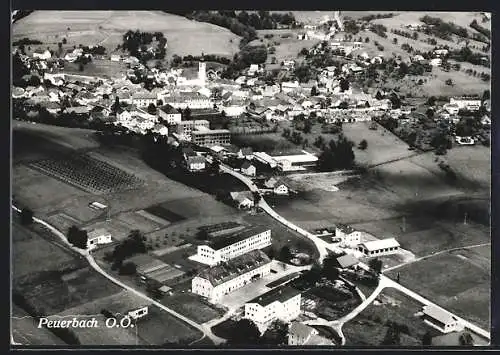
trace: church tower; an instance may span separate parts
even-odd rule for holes
[[[206,82],[206,63],[202,61],[200,61],[199,64],[198,79],[200,82],[202,86],[204,86]]]

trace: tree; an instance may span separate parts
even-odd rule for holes
[[[322,275],[331,281],[335,281],[339,276],[339,272],[337,266],[337,259],[336,261],[337,256],[335,255],[329,255],[324,259],[323,264],[322,271]]]
[[[426,103],[426,105],[430,106],[434,106],[436,102],[436,97],[432,96],[430,97],[429,97]]]
[[[253,195],[254,205],[257,206],[260,202],[262,198],[261,194],[257,191],[255,191],[254,193],[253,191]]]
[[[186,107],[183,112],[184,120],[190,120],[191,116],[191,109],[188,107]]]
[[[368,144],[366,140],[364,138],[359,144],[358,148],[362,150],[365,150],[367,148]]]
[[[482,101],[489,100],[490,98],[490,90],[485,90],[482,96]]]
[[[393,38],[393,44],[397,45],[398,41],[397,38]]]
[[[380,274],[382,270],[382,262],[381,260],[377,258],[372,258],[374,259],[370,259],[368,264],[371,269],[378,274]]]
[[[341,91],[343,92],[349,90],[350,85],[348,80],[342,77],[340,80],[340,83],[339,83]]]
[[[65,38],[62,39],[62,44],[67,44],[67,39]]]
[[[318,148],[320,148],[325,144],[324,139],[322,136],[318,136],[314,142],[313,145]]]
[[[285,262],[289,262],[293,255],[292,255],[289,247],[285,245],[280,250],[279,257],[281,261]]]
[[[232,333],[227,340],[227,345],[254,345],[258,343],[260,338],[260,332],[258,328],[254,322],[248,319],[241,319],[234,325]]]
[[[381,92],[379,91],[378,90],[375,96],[376,99],[378,100],[382,100],[383,98],[383,96]]]
[[[20,220],[21,218],[21,224],[24,225],[28,225],[32,223],[33,221],[33,212],[31,209],[27,208],[23,208],[21,211]]]
[[[397,346],[402,344],[401,343],[400,330],[397,324],[391,322],[387,330],[387,332],[383,341],[381,345]]]
[[[428,331],[423,335],[422,340],[422,345],[426,346],[430,346],[432,342],[432,336],[430,332]]]
[[[266,331],[263,335],[261,339],[260,344],[265,345],[288,345],[288,325],[281,320],[277,319],[270,324]]]
[[[461,346],[474,346],[474,340],[470,332],[466,331],[462,333],[459,338],[459,342]]]
[[[84,64],[83,63],[79,63],[78,69],[80,72],[84,71]]]
[[[446,80],[445,83],[445,84],[449,86],[453,86],[453,82],[451,78],[450,78]]]
[[[303,132],[307,134],[311,132],[312,127],[312,123],[311,123],[310,119],[308,119],[304,121]]]
[[[122,275],[132,275],[136,274],[137,270],[137,267],[135,263],[131,262],[126,262],[122,264],[119,270],[119,274]]]
[[[311,89],[311,96],[317,96],[319,94],[318,90],[316,86],[313,86]]]

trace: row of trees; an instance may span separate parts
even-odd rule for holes
[[[133,56],[144,62],[151,59],[164,59],[166,52],[166,45],[167,41],[162,32],[157,32],[153,33],[128,30],[123,36],[123,43],[121,47],[129,52]],[[148,51],[147,46],[152,43],[154,39],[158,42],[157,47],[152,51]]]
[[[433,17],[426,15],[419,20],[427,25],[423,32],[429,35],[433,35],[439,38],[446,40],[450,40],[453,34],[465,38],[469,38],[469,36],[466,28],[456,25],[451,22],[444,22],[441,18]]]
[[[146,237],[138,230],[134,230],[130,232],[127,238],[122,241],[117,245],[115,247],[112,252],[106,253],[105,260],[113,263],[112,267],[115,269],[120,269],[120,272],[126,274],[131,274],[135,273],[135,265],[131,263],[122,263],[125,259],[132,256],[136,254],[145,253],[147,250],[146,243],[145,245]]]

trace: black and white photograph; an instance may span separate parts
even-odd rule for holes
[[[75,349],[85,347],[192,349],[426,348],[491,346],[492,239],[491,234],[491,12],[381,11],[340,11],[332,6],[331,11],[261,10],[11,10],[11,198],[10,247],[11,279],[10,348]]]

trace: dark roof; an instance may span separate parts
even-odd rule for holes
[[[218,237],[213,240],[210,246],[212,248],[215,250],[219,250],[236,243],[258,234],[266,231],[271,229],[264,226],[257,226],[255,227],[249,228],[242,231],[239,231],[229,235],[223,236]]]
[[[284,285],[271,290],[262,295],[259,296],[252,300],[246,303],[257,303],[262,306],[265,307],[270,304],[276,301],[284,302],[297,295],[302,293],[300,291],[287,285]]]
[[[180,114],[178,110],[174,108],[170,105],[166,104],[168,105],[161,106],[159,109],[164,112],[168,114]]]
[[[253,153],[253,149],[250,147],[244,147],[242,148],[241,149],[241,153],[245,156],[254,154]]]
[[[263,265],[271,262],[268,256],[259,250],[253,250],[219,265],[204,270],[197,276],[209,280],[213,286],[219,285],[235,278],[241,275],[251,271]]]
[[[187,162],[190,164],[203,163],[205,162],[205,158],[204,157],[195,155],[196,156],[190,156],[187,158]]]
[[[241,166],[241,169],[247,169],[251,167],[253,165],[247,160],[245,160]]]

